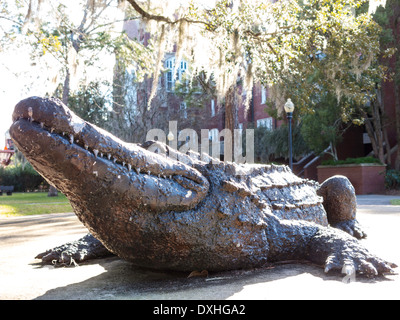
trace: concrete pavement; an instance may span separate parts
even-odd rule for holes
[[[73,268],[55,268],[51,266],[42,266],[33,257],[38,253],[55,246],[78,238],[86,233],[86,229],[73,214],[51,214],[31,217],[0,218],[0,300],[43,299],[50,300],[57,299],[163,299],[167,300],[178,299],[236,299],[240,300],[279,299],[400,299],[400,276],[396,274],[374,279],[367,279],[358,275],[355,282],[348,284],[342,283],[343,275],[337,274],[325,274],[321,268],[308,264],[296,263],[277,265],[270,269],[247,270],[209,274],[208,278],[187,278],[188,274],[156,272],[135,268],[131,264],[116,257],[101,259]],[[390,199],[399,198],[395,196],[374,196],[358,196],[358,219],[368,233],[368,239],[362,240],[367,248],[381,257],[400,265],[400,206],[390,206]]]

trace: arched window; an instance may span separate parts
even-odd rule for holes
[[[186,61],[182,59],[180,63],[177,70],[174,68],[178,67],[175,64],[176,61],[174,56],[165,61],[165,68],[168,69],[165,74],[166,92],[170,92],[174,91],[175,87],[175,82],[178,81],[182,82],[183,81],[183,77],[185,73],[187,70],[188,65]]]

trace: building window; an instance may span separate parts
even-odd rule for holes
[[[186,61],[182,60],[179,65],[177,70],[175,69],[176,67],[175,62],[175,57],[174,57],[167,59],[165,62],[165,68],[168,69],[165,75],[166,88],[167,92],[171,92],[174,91],[176,81],[178,81],[182,82],[184,79],[184,74],[186,73],[188,65]]]
[[[272,130],[273,128],[273,120],[270,116],[270,118],[266,118],[257,120],[257,128],[263,127],[264,128],[269,129],[267,130]]]
[[[243,132],[243,123],[239,123],[238,125],[238,129],[240,132],[241,135]]]
[[[261,104],[266,104],[267,100],[267,91],[265,87],[261,86]]]
[[[215,108],[215,101],[213,98],[211,101],[211,117],[214,117],[216,115]]]
[[[187,117],[187,106],[186,102],[182,102],[180,105],[180,109],[182,116],[182,117],[186,119]]]
[[[209,130],[209,141],[210,139],[213,143],[214,142],[218,141],[219,134],[219,130],[216,128],[214,129]]]

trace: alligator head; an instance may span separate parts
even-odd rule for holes
[[[58,99],[32,97],[21,101],[16,105],[13,115],[13,123],[10,129],[10,134],[17,147],[26,157],[37,171],[50,183],[66,194],[80,219],[90,229],[96,229],[99,223],[89,223],[87,214],[83,212],[89,205],[98,213],[107,210],[118,211],[119,206],[124,211],[127,207],[134,212],[150,213],[165,212],[172,210],[177,212],[192,209],[208,194],[209,182],[199,171],[183,163],[172,159],[164,155],[151,152],[135,144],[125,143],[102,129],[81,119],[70,110]]]
[[[20,102],[16,105],[13,115],[13,123],[10,129],[10,134],[17,146],[25,155],[35,168],[51,183],[62,191],[67,193],[73,190],[77,193],[84,194],[100,189],[110,193],[123,194],[125,198],[131,199],[132,206],[146,211],[164,212],[169,210],[182,211],[190,209],[197,205],[207,194],[209,184],[207,180],[195,169],[164,155],[153,153],[135,144],[129,144],[124,142],[92,124],[86,122],[78,117],[59,100],[51,98],[47,99],[36,97],[31,97]]]

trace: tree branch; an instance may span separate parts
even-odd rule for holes
[[[185,21],[189,23],[198,24],[202,24],[212,29],[212,25],[204,21],[198,20],[194,20],[183,17],[176,20],[171,20],[170,18],[160,15],[154,15],[149,13],[139,6],[137,2],[134,0],[127,0],[138,13],[144,18],[149,20],[153,20],[161,22],[164,22],[171,25],[179,24],[180,22]]]

